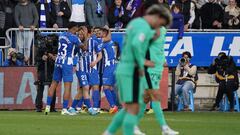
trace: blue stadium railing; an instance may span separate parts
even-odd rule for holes
[[[6,52],[8,48],[12,47],[16,47],[15,40],[17,38],[14,38],[16,32],[20,30],[17,28],[11,28],[6,31],[6,44],[4,46],[0,46],[0,49],[2,49],[2,51],[0,51],[0,66],[2,65],[3,61],[7,57],[7,53],[2,53],[5,52]],[[220,33],[223,32],[239,32],[240,34],[240,29],[235,30],[229,29],[191,29],[187,32],[191,33],[214,32]],[[49,34],[60,33],[68,30],[65,28],[56,29],[54,28],[36,28],[35,31],[39,31],[41,33]],[[114,33],[124,33],[125,31],[125,29],[112,29],[110,30]],[[177,32],[177,30],[175,29],[169,29],[168,31],[169,33],[173,32]],[[28,31],[30,30],[29,28],[25,28],[24,31]],[[32,54],[34,54],[34,49],[32,49]],[[31,63],[35,63],[33,58]],[[34,41],[33,42],[34,44]]]

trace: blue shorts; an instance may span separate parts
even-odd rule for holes
[[[73,65],[70,65],[64,64],[60,66],[56,66],[55,64],[53,75],[53,80],[57,82],[58,82],[62,81],[62,78],[64,83],[65,82],[73,82]]]
[[[102,79],[103,81],[103,85],[105,85],[114,86],[115,82],[115,74],[116,64],[115,64],[108,66],[104,67],[103,75]]]
[[[99,75],[97,70],[93,69],[91,73],[87,73],[83,71],[77,71],[76,74],[78,78],[80,86],[82,87],[87,86],[99,85],[100,81],[99,79]]]

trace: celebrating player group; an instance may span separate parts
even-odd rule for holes
[[[59,37],[59,41],[58,54],[56,59],[52,82],[48,92],[47,103],[45,110],[45,115],[49,114],[50,110],[50,106],[52,99],[53,94],[57,87],[59,83],[63,80],[64,84],[64,90],[62,110],[61,115],[75,115],[81,110],[83,103],[87,107],[89,114],[94,115],[98,114],[100,110],[100,82],[102,82],[104,92],[109,103],[110,107],[109,113],[115,113],[118,111],[118,107],[116,105],[116,95],[114,90],[115,80],[114,73],[116,65],[117,52],[116,52],[118,48],[115,43],[111,39],[111,33],[107,27],[103,28],[93,28],[80,27],[75,23],[69,23],[68,32],[62,33]],[[78,91],[70,107],[68,108],[70,98],[71,90],[71,86],[73,79],[73,74],[75,70],[79,82],[79,86]],[[92,91],[92,100],[93,104],[91,104],[89,92],[90,88]],[[100,73],[102,73],[102,77],[100,79]]]
[[[162,130],[162,134],[167,135],[175,135],[179,133],[171,129],[167,124],[163,115],[162,109],[160,105],[160,96],[157,91],[159,88],[159,83],[162,76],[163,66],[165,62],[164,50],[164,46],[166,34],[166,26],[171,25],[172,18],[171,13],[164,6],[158,5],[154,5],[148,8],[144,17],[132,20],[127,26],[125,39],[119,63],[116,65],[117,56],[116,55],[117,46],[111,39],[111,34],[108,28],[96,28],[92,29],[84,27],[79,27],[74,23],[70,23],[68,32],[62,33],[59,38],[59,45],[57,58],[55,63],[55,67],[53,76],[53,80],[48,92],[47,103],[45,110],[45,114],[49,114],[51,101],[53,94],[56,89],[59,82],[63,80],[64,84],[63,108],[61,114],[64,115],[75,115],[77,111],[81,111],[81,107],[84,103],[88,109],[89,114],[94,115],[99,114],[100,104],[100,82],[102,82],[103,90],[110,106],[110,113],[117,113],[108,127],[102,135],[111,135],[115,134],[118,128],[123,127],[123,134],[128,135],[139,134],[143,135],[138,127],[139,120],[143,117],[147,102],[152,101],[152,107],[155,113],[156,118]],[[80,86],[76,95],[70,107],[68,108],[71,90],[71,84],[73,80],[73,72],[76,71]],[[115,76],[120,100],[123,105],[122,109],[118,111],[118,107],[116,105],[116,93],[114,92]],[[93,105],[91,105],[89,92],[90,88],[92,91],[92,101]],[[98,76],[102,70],[102,77]],[[73,59],[77,56],[77,60]]]

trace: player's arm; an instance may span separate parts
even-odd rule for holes
[[[76,47],[82,49],[83,51],[87,50],[87,42],[85,41],[86,42],[82,42],[77,38],[75,41],[75,43]]]
[[[133,46],[132,50],[134,57],[135,60],[139,69],[142,70],[144,70],[145,58],[144,51],[146,50],[143,50],[144,41],[146,40],[147,32],[143,31],[139,31],[136,35],[134,35],[132,42],[132,48]]]
[[[144,66],[150,67],[154,67],[155,66],[154,62],[151,61],[146,59],[144,63]]]
[[[91,62],[90,67],[94,67],[102,58],[102,52],[99,52],[97,55],[97,59],[95,61]]]
[[[90,67],[94,67],[102,58],[102,54],[103,44],[98,44],[100,45],[95,45],[94,49],[95,49],[96,54],[97,52],[97,59],[94,61],[90,63]]]

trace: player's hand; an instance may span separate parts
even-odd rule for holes
[[[63,16],[64,14],[62,11],[58,12],[57,16],[58,15],[59,16]]]
[[[98,62],[95,61],[91,62],[90,67],[93,68],[97,63]]]
[[[184,31],[188,31],[189,25],[191,24],[188,24],[184,25]]]
[[[58,29],[59,28],[57,24],[55,23],[53,26],[53,28]]]
[[[77,67],[75,65],[73,68],[73,73],[75,73],[77,71]]]
[[[33,26],[30,26],[31,31],[34,31],[35,27],[36,26],[31,25]]]
[[[145,60],[145,61],[144,65],[148,67],[155,67],[155,66],[154,62],[153,62],[149,60]]]
[[[42,58],[43,61],[47,61],[48,58],[47,55],[43,55]]]
[[[56,55],[55,57],[52,53],[48,53],[48,55],[51,59],[55,61],[56,59]]]
[[[20,31],[23,31],[24,29],[24,27],[20,25],[19,28]]]
[[[126,8],[126,10],[130,10],[128,11],[132,10],[132,7],[129,3]]]
[[[160,35],[160,29],[156,29],[156,32],[153,38],[154,41],[158,39]]]

